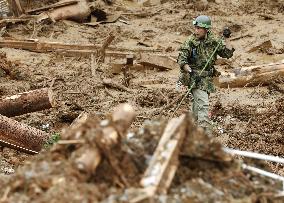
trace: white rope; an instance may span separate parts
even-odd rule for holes
[[[277,156],[268,155],[252,152],[248,151],[244,151],[238,150],[227,148],[224,147],[223,150],[227,153],[234,155],[238,155],[251,158],[259,159],[263,160],[270,161],[278,163],[284,164],[284,158]]]

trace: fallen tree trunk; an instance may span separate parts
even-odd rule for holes
[[[233,74],[226,76],[221,76],[219,77],[219,81],[216,82],[216,85],[222,88],[233,87],[231,88],[237,87],[252,86],[256,86],[260,84],[265,85],[271,84],[275,80],[280,77],[284,77],[284,63],[280,63],[276,64],[270,64],[261,66],[257,66],[249,67],[237,70]]]
[[[53,103],[53,95],[51,90],[47,88],[42,88],[44,89],[39,89],[26,92],[15,95],[1,99],[0,102],[0,114],[9,117],[17,116],[20,115],[37,111],[43,110],[45,109],[52,108]]]
[[[29,153],[36,153],[40,151],[45,143],[50,138],[49,134],[45,132],[29,126],[25,124],[16,121],[7,117],[0,115],[0,145],[8,146],[8,147],[12,148]]]

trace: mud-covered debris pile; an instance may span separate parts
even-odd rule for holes
[[[53,202],[50,197],[58,202],[98,202],[104,200],[104,202],[130,202],[130,196],[139,196],[143,190],[139,183],[161,137],[165,130],[165,122],[153,121],[146,121],[144,127],[131,133],[126,132],[134,117],[134,113],[132,107],[128,105],[122,105],[117,108],[112,115],[101,121],[92,114],[82,113],[62,135],[62,139],[52,148],[29,160],[12,175],[1,178],[0,186],[0,192],[3,202]],[[273,181],[267,182],[262,178],[244,173],[240,170],[240,162],[234,160],[223,152],[220,144],[214,142],[206,136],[202,130],[193,126],[189,118],[187,126],[192,126],[186,130],[186,137],[181,148],[180,164],[174,179],[168,195],[162,196],[155,194],[148,198],[154,198],[156,202],[171,202],[175,200],[201,202],[217,201],[221,202],[256,201],[266,192],[270,192],[268,199],[273,199],[278,187]]]

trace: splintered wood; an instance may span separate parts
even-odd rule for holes
[[[5,116],[10,117],[16,116],[24,114],[51,108],[54,104],[52,91],[47,88],[43,88],[43,89],[34,90],[27,92],[22,93],[1,99],[0,102],[0,114]]]
[[[284,63],[275,63],[273,64],[268,64],[256,66],[247,67],[239,69],[236,69],[235,72],[230,74],[230,75],[225,76],[221,76],[220,75],[219,80],[216,84],[218,86],[223,88],[232,87],[256,86],[260,84],[263,85],[267,85],[271,83],[280,77],[284,77]]]
[[[170,120],[160,140],[155,152],[145,173],[140,183],[145,188],[150,188],[152,195],[159,194],[166,194],[168,189],[169,188],[178,166],[178,157],[180,152],[180,148],[183,142],[184,138],[186,134],[187,122],[186,123],[187,118],[186,115],[182,115],[181,117]]]
[[[0,116],[0,145],[8,146],[8,147],[12,148],[29,153],[36,153],[40,151],[45,143],[50,137],[51,136],[47,133],[14,120],[1,115]]]

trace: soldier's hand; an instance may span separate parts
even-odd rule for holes
[[[225,38],[229,38],[231,35],[231,30],[227,27],[226,26],[223,30],[223,35]]]
[[[190,74],[192,73],[192,70],[188,64],[185,64],[183,68],[184,70],[185,71]]]

